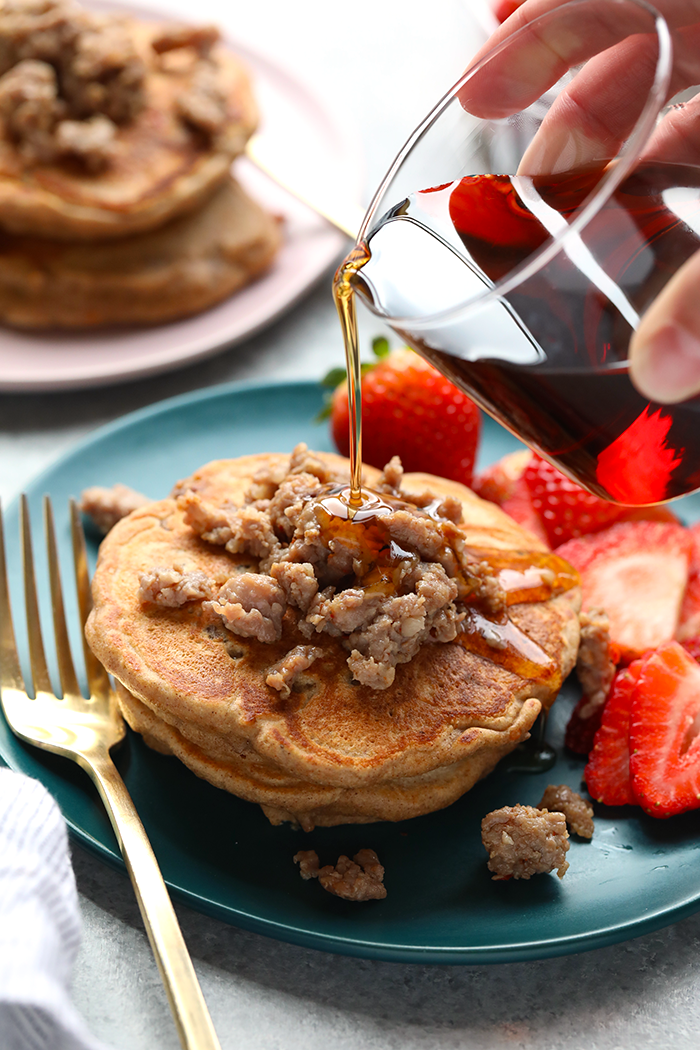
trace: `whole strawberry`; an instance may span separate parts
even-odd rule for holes
[[[468,397],[415,352],[407,348],[390,351],[385,339],[373,341],[378,364],[363,367],[362,388],[362,416],[363,460],[369,464],[381,468],[395,455],[400,456],[405,471],[432,473],[471,486],[480,430],[480,411]],[[344,455],[349,454],[349,414],[346,382],[342,381],[336,388],[332,398],[330,413],[332,436],[339,451]],[[339,372],[329,373],[329,380],[338,381]]]

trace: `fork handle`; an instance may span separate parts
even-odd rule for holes
[[[98,755],[84,756],[87,770],[93,780],[104,803],[130,876],[151,946],[163,981],[182,1046],[186,1050],[220,1050],[220,1046],[187,948],[155,855],[126,786],[106,750]]]

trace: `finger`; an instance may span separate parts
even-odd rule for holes
[[[537,100],[546,89],[555,83],[572,67],[624,40],[632,32],[648,32],[651,23],[646,13],[637,19],[637,25],[632,25],[622,12],[637,12],[627,6],[620,7],[605,0],[592,0],[589,4],[560,11],[552,21],[539,22],[527,19],[528,3],[514,13],[501,28],[494,33],[489,43],[496,45],[522,26],[517,38],[511,41],[465,84],[459,93],[462,106],[474,115],[494,119],[509,115]],[[551,9],[557,5],[550,0],[548,5]],[[482,57],[477,54],[474,64]]]
[[[477,54],[472,64],[473,69],[490,52],[518,31],[523,30],[500,54],[492,58],[484,70],[476,72],[460,92],[460,98],[466,109],[478,116],[496,118],[508,115],[532,103],[570,68],[611,47],[635,33],[648,33],[652,25],[649,14],[630,4],[620,4],[604,0],[592,0],[588,4],[561,10],[549,21],[538,27],[536,20],[541,15],[562,7],[562,0],[527,0],[493,34]],[[700,24],[700,0],[658,0],[656,6],[664,11],[672,27]],[[700,73],[700,55],[696,49],[694,66],[696,74]],[[687,80],[688,85],[697,81],[697,76]]]
[[[679,163],[697,164],[700,154],[700,94],[695,97],[671,109],[658,126],[644,151],[643,160],[663,160]]]
[[[633,383],[644,396],[661,403],[674,403],[700,393],[700,297],[697,292],[700,285],[700,250],[686,262],[661,292],[643,316],[640,325],[631,342],[629,354],[630,374]]]
[[[526,0],[495,0],[493,7],[493,13],[498,22],[502,23],[523,4]]]
[[[610,50],[593,57],[556,99],[520,163],[518,174],[534,175],[599,165],[615,157],[640,117],[654,82],[657,51],[655,41],[647,36],[629,38]],[[667,93],[668,98],[698,81],[700,74],[700,24],[696,27],[675,33],[674,67]],[[666,139],[658,130],[658,144],[651,155],[660,156],[665,143],[669,153],[668,159],[687,159],[679,155],[682,137],[698,138],[690,110],[682,121],[677,114]]]
[[[654,82],[658,55],[656,41],[647,36],[627,38],[611,50],[593,57],[556,99],[522,158],[517,173],[534,176],[603,165],[615,157],[640,118]]]

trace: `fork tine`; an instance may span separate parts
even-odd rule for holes
[[[80,696],[80,690],[78,685],[71,653],[70,644],[66,625],[65,610],[56,540],[53,511],[49,496],[45,494],[43,503],[53,618],[55,639],[60,680],[64,695]]]
[[[38,605],[31,533],[29,506],[26,494],[22,494],[20,501],[20,524],[22,540],[22,550],[26,612],[31,670],[36,695],[43,693],[53,698],[53,691],[48,671],[42,637]]]
[[[15,690],[24,690],[24,685],[17,650],[10,605],[5,548],[2,510],[0,505],[0,689]]]
[[[85,537],[79,508],[75,500],[70,499],[71,528],[75,571],[75,579],[78,596],[84,656],[90,695],[103,695],[109,692],[110,684],[107,672],[95,657],[87,644],[84,628],[92,606]]]

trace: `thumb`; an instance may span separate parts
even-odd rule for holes
[[[643,316],[630,344],[629,354],[630,376],[633,383],[643,395],[660,403],[675,403],[700,393],[700,250],[690,257],[663,289]]]

